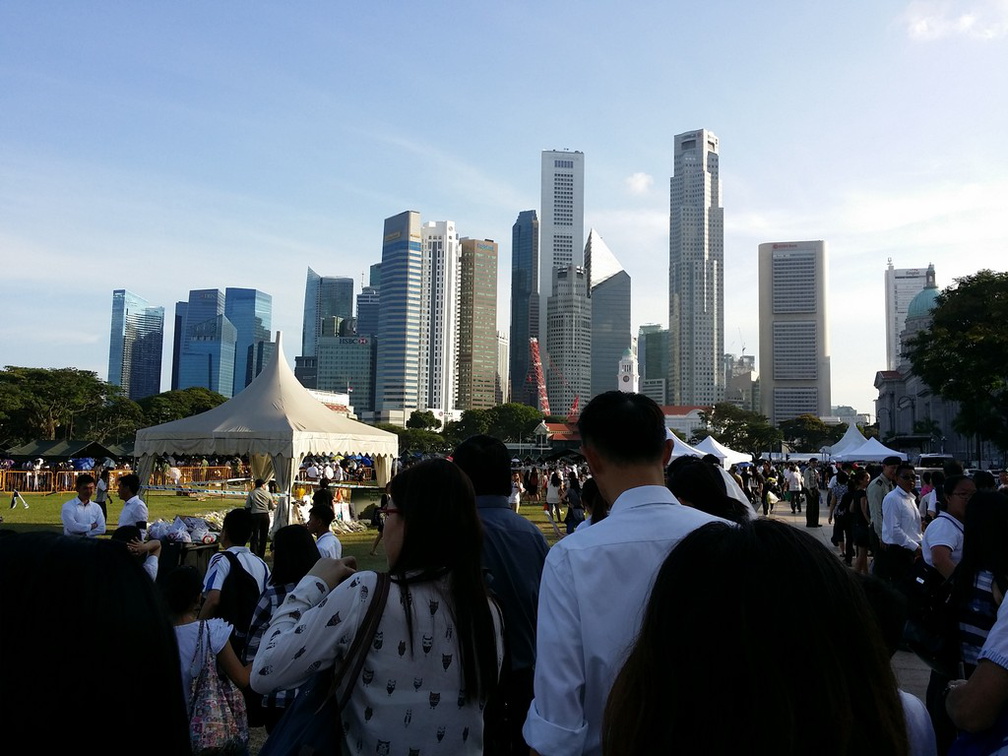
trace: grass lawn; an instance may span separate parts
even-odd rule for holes
[[[11,493],[6,491],[0,503],[1,528],[22,532],[40,530],[63,532],[60,516],[62,504],[74,497],[72,492],[55,493],[49,495],[26,493],[21,494],[31,507],[27,510],[19,503],[16,509],[9,509]],[[210,512],[225,512],[232,508],[242,506],[245,501],[237,497],[203,496],[196,498],[182,497],[160,492],[150,492],[143,497],[148,506],[151,522],[161,519],[171,521],[177,516],[200,516]],[[346,556],[355,556],[360,570],[386,570],[387,565],[383,549],[380,544],[376,556],[370,556],[369,551],[377,533],[376,529],[369,527],[366,531],[351,533],[337,533]],[[551,545],[558,540],[540,504],[522,504],[519,512],[540,528]],[[370,507],[376,505],[380,497],[380,489],[354,489],[351,498],[359,516],[366,522],[370,521]],[[108,533],[115,529],[123,503],[113,494],[107,507],[109,515]],[[272,562],[271,553],[267,550],[266,561]],[[559,524],[560,532],[565,533],[564,525]]]

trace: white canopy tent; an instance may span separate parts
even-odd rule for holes
[[[717,457],[722,461],[722,465],[730,465],[753,461],[750,454],[735,451],[721,444],[711,436],[707,436],[694,447],[702,454],[712,454]]]
[[[887,457],[896,456],[906,461],[907,457],[905,453],[887,448],[875,438],[872,437],[859,446],[848,451],[832,455],[832,460],[841,462],[852,461],[879,462]]]
[[[823,451],[835,459],[839,455],[851,450],[861,447],[868,439],[860,432],[855,424],[851,424],[842,438],[835,444],[830,447],[826,447]]]
[[[398,436],[350,419],[331,410],[312,396],[295,377],[283,354],[281,333],[277,332],[274,353],[271,360],[249,386],[228,401],[199,415],[139,430],[134,447],[141,484],[147,486],[157,456],[171,454],[198,455],[248,455],[254,478],[273,479],[287,503],[297,468],[307,454],[364,454],[372,459],[377,481],[382,486],[390,479],[392,461],[398,456]],[[289,523],[289,510],[281,506],[274,528]]]
[[[704,453],[689,445],[684,442],[669,429],[667,427],[666,432],[666,438],[673,441],[673,447],[670,459],[674,459],[681,456],[692,455],[702,457]]]

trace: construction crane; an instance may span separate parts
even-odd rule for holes
[[[542,367],[538,341],[536,337],[529,338],[530,357],[531,365],[530,370],[533,374],[536,382],[538,394],[539,408],[545,415],[549,415],[550,411],[545,382]]]

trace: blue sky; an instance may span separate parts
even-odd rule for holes
[[[520,210],[538,208],[540,150],[571,148],[586,153],[586,226],[596,228],[633,279],[633,324],[667,321],[668,189],[674,134],[707,127],[720,137],[725,238],[725,350],[758,352],[756,249],[762,242],[825,238],[830,246],[833,402],[872,411],[874,373],[884,367],[883,272],[890,257],[897,268],[936,265],[939,287],[985,266],[1003,270],[1008,243],[1008,112],[1008,1],[798,3],[664,2],[352,3],[70,3],[6,0],[0,8],[0,365],[74,366],[106,376],[112,289],[125,287],[170,312],[191,288],[255,287],[274,295],[274,330],[282,330],[288,359],[299,352],[305,269],[357,279],[380,255],[383,218],[409,208],[426,220],[454,219],[461,234],[500,242],[499,328],[507,329],[511,226]],[[164,390],[170,368],[170,327],[166,333]]]

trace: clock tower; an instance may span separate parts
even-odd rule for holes
[[[638,385],[639,381],[636,359],[633,354],[631,349],[627,347],[619,363],[617,382],[617,387],[619,391],[630,393],[638,393],[639,389]]]

